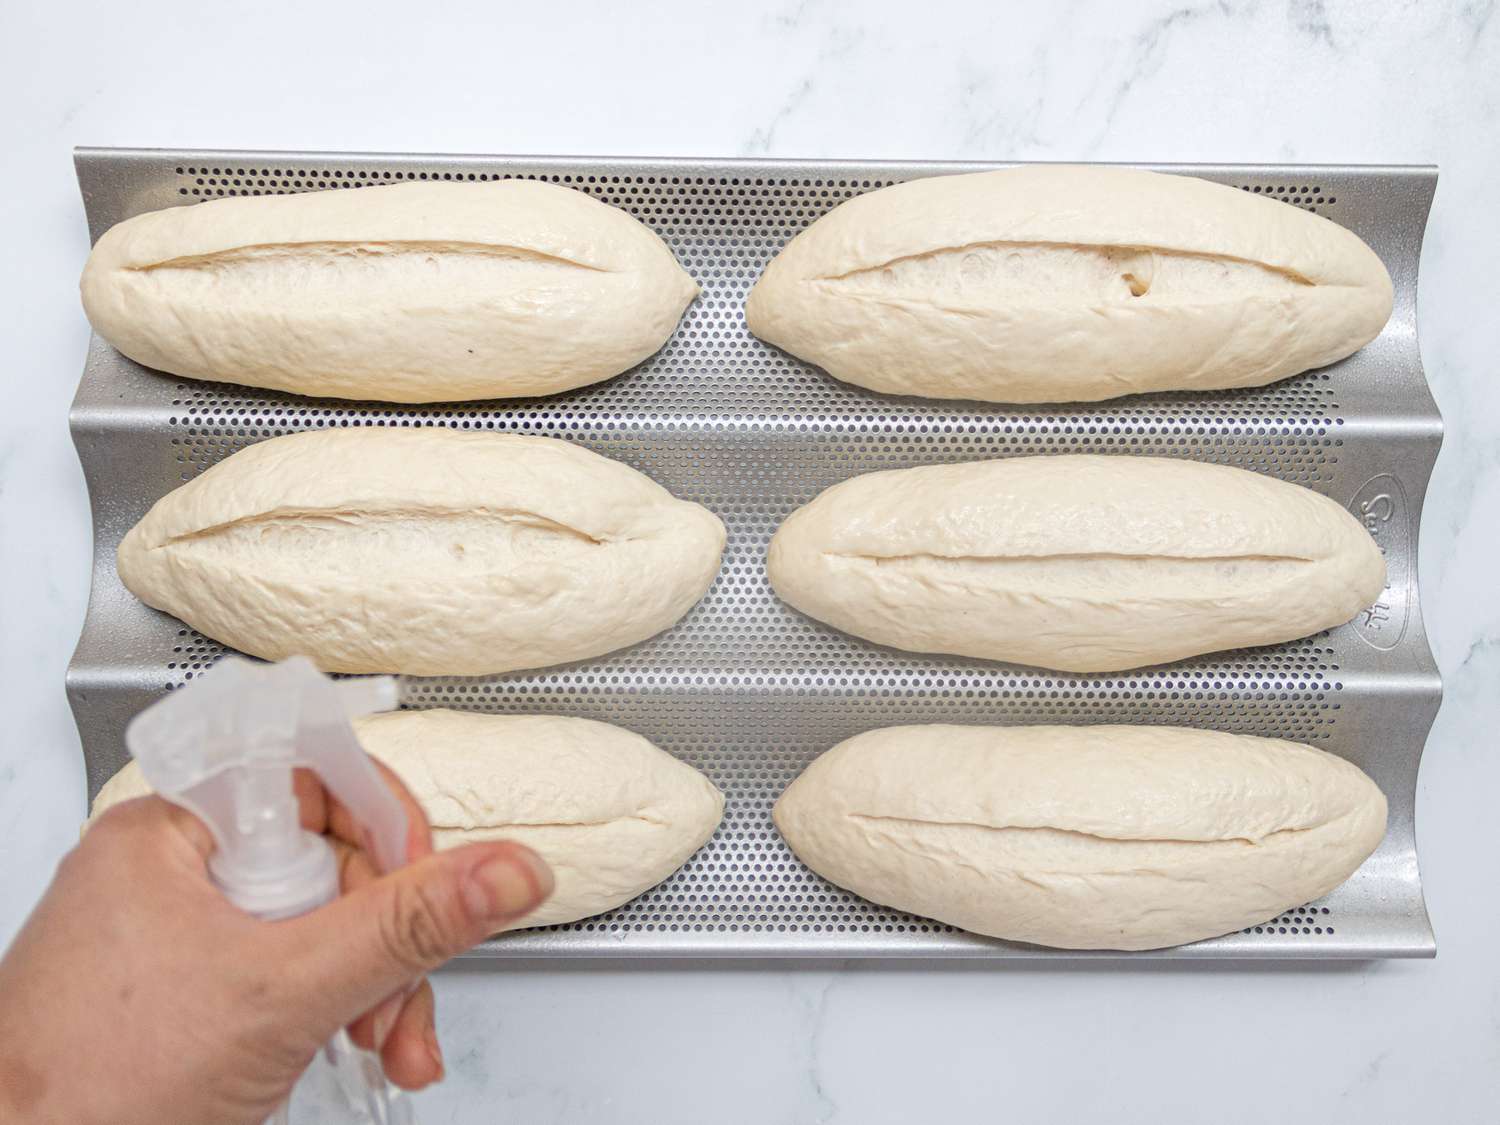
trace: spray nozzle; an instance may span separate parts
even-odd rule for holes
[[[332,852],[323,840],[301,829],[291,773],[296,766],[312,769],[367,832],[369,850],[381,872],[405,863],[408,826],[405,812],[355,738],[350,718],[397,706],[396,684],[389,676],[337,682],[324,675],[306,658],[294,657],[278,664],[261,664],[229,656],[210,671],[139,714],[126,729],[126,743],[155,792],[195,813],[210,829],[218,845],[210,869],[228,898],[262,918],[290,917],[321,905],[337,892]]]

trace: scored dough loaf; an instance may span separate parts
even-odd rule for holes
[[[260,442],[234,454],[160,500],[120,544],[117,561],[121,579],[142,601],[247,654],[273,660],[305,654],[326,671],[476,676],[585,659],[646,639],[677,621],[705,593],[717,574],[726,532],[717,517],[697,504],[679,500],[636,470],[561,440],[438,428],[356,427],[297,433]]]
[[[1377,598],[1385,583],[1384,556],[1360,523],[1333,500],[1300,486],[1233,467],[1155,457],[1065,455],[922,467],[865,474],[835,485],[791,515],[775,533],[768,554],[768,575],[777,594],[796,609],[854,635],[906,650],[957,654],[1074,672],[1119,671],[1231,648],[1283,642],[1344,623]]]
[[[699,289],[658,236],[623,211],[566,187],[523,180],[488,183],[420,183],[221,200],[141,214],[112,227],[95,245],[80,282],[85,311],[98,333],[132,360],[172,374],[322,396],[402,402],[433,402],[551,394],[611,377],[642,361],[663,345]]]
[[[993,937],[1064,948],[1138,950],[1176,945],[1237,931],[1322,896],[1346,880],[1381,842],[1388,810],[1383,794],[1359,768],[1319,749],[1280,740],[1178,728],[1122,726],[981,727],[934,725],[879,729],[851,738],[822,755],[786,790],[773,809],[776,825],[797,856],[819,875],[870,900]]]
[[[989,172],[918,179],[856,197],[830,211],[791,241],[770,263],[747,299],[746,319],[752,333],[848,382],[887,393],[1022,403],[1100,400],[1140,392],[1258,386],[1342,359],[1378,335],[1392,311],[1392,283],[1379,257],[1352,232],[1298,207],[1197,178],[1111,167],[1031,166]]]
[[[705,776],[630,731],[601,722],[552,716],[507,716],[434,710],[397,712],[355,719],[355,731],[366,751],[395,771],[427,813],[437,848],[498,839],[514,840],[533,848],[552,868],[556,890],[543,905],[510,928],[561,924],[606,911],[644,892],[674,872],[711,836],[722,816],[723,796]],[[151,792],[133,760],[103,786],[93,804],[91,819],[118,803]]]

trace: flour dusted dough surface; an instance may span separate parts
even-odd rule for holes
[[[887,393],[1009,402],[1090,401],[1166,389],[1207,390],[1261,385],[1342,359],[1378,335],[1392,311],[1392,281],[1377,255],[1352,232],[1297,207],[1196,178],[1109,167],[1035,166],[915,180],[858,196],[828,213],[791,241],[768,266],[746,302],[750,331],[845,381]]]
[[[707,778],[632,732],[601,722],[551,716],[504,716],[435,710],[382,714],[355,720],[356,734],[367,751],[399,775],[428,814],[437,848],[496,839],[515,840],[535,849],[552,868],[556,889],[547,902],[512,928],[561,924],[610,910],[656,885],[682,865],[713,833],[722,816],[723,796]],[[134,760],[104,784],[90,814],[96,818],[112,805],[151,792]]]
[[[173,614],[206,636],[271,661],[303,653],[327,671],[454,675],[486,674],[589,658],[647,638],[674,623],[705,593],[718,571],[725,530],[717,517],[699,505],[679,500],[637,471],[562,440],[429,428],[363,427],[306,432],[270,439],[236,453],[160,500],[119,545],[118,566],[123,583],[147,604]]]
[[[826,879],[873,901],[990,936],[1063,948],[1137,950],[1184,944],[1252,926],[1328,893],[1352,874],[1384,837],[1386,798],[1359,768],[1326,752],[1292,742],[1179,728],[1121,726],[1004,728],[933,725],[881,729],[857,736],[824,753],[785,791],[773,810],[776,825],[801,860]]]
[[[422,183],[219,200],[143,214],[120,223],[99,238],[80,284],[87,315],[99,334],[136,362],[173,374],[323,396],[403,402],[433,402],[550,394],[608,378],[645,359],[663,345],[699,289],[658,236],[624,212],[567,187],[515,179],[496,183]]]
[[[1072,455],[1020,458],[869,473],[835,485],[787,518],[769,544],[768,575],[778,595],[800,611],[863,638],[908,650],[957,654],[1074,672],[1125,670],[1230,648],[1283,642],[1346,622],[1377,598],[1385,583],[1385,563],[1377,545],[1354,517],[1329,498],[1297,485],[1233,467],[1155,457]]]

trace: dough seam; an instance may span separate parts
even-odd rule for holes
[[[1248,266],[1305,286],[1343,288],[1348,286],[1330,286],[1317,282],[1290,268],[1226,254],[1177,250],[1156,246],[1119,243],[1084,243],[1057,241],[1020,240],[977,240],[892,258],[878,265],[862,266],[837,274],[819,275],[805,279],[809,283],[846,281],[867,274],[875,274],[906,262],[930,260],[985,249],[1063,251],[1080,252],[1106,258],[1117,253],[1122,256],[1147,254],[1170,258]]]
[[[1342,818],[1304,826],[1280,828],[1258,837],[1232,836],[1205,838],[1161,836],[1118,836],[1078,829],[1063,828],[1050,825],[995,825],[967,820],[946,820],[851,812],[844,814],[852,821],[859,823],[874,822],[919,828],[970,828],[999,833],[1047,832],[1086,839],[1109,845],[1156,844],[1208,845],[1237,843],[1252,846],[1262,846],[1271,840],[1322,829]]]
[[[406,522],[429,523],[440,522],[450,517],[477,516],[574,537],[599,546],[636,542],[639,537],[599,537],[572,526],[535,513],[519,509],[394,509],[315,508],[311,509],[280,509],[257,513],[215,525],[177,534],[151,546],[149,550],[161,550],[175,545],[213,538],[238,528],[291,526],[301,521],[329,520],[337,522]]]
[[[128,272],[149,273],[161,271],[212,271],[245,263],[287,258],[333,259],[363,256],[381,258],[404,256],[459,255],[550,264],[610,275],[619,271],[518,246],[454,241],[387,240],[366,242],[317,240],[305,242],[280,242],[246,245],[199,255],[190,255],[119,267]]]

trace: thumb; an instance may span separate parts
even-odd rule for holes
[[[551,869],[532,850],[514,842],[501,842],[470,845],[435,853],[369,883],[311,913],[282,924],[293,951],[287,963],[303,981],[302,995],[317,1002],[319,1019],[332,1029],[342,1026],[415,979],[533,911],[553,890]]]

